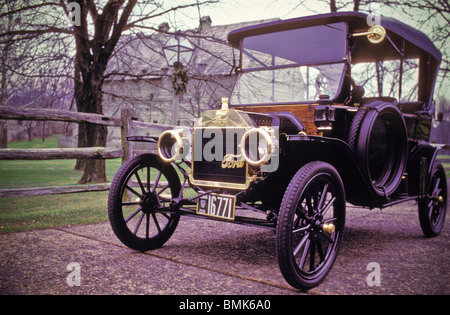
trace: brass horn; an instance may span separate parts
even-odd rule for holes
[[[386,35],[386,31],[385,28],[379,25],[372,25],[367,32],[358,33],[352,34],[353,37],[366,36],[371,43],[376,44],[381,43],[384,39]]]

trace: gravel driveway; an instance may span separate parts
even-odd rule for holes
[[[65,227],[0,235],[0,294],[111,294],[220,295],[224,294],[241,295],[290,295],[305,294],[290,287],[281,276],[276,259],[274,233],[270,230],[194,218],[182,217],[174,235],[162,248],[144,253],[140,253],[124,247],[113,234],[108,222],[89,225]],[[439,237],[428,239],[423,237],[419,224],[416,204],[411,202],[383,210],[348,207],[344,239],[336,263],[325,281],[307,294],[450,294],[449,260],[450,256],[450,224],[448,215],[444,229]]]

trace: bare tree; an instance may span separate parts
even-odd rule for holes
[[[328,6],[330,12],[347,11],[359,11],[360,7],[360,0],[318,0],[318,1],[323,3],[325,5],[323,6]]]
[[[153,0],[142,1],[132,0],[79,0],[75,1],[49,0],[7,0],[1,5],[0,24],[4,24],[11,19],[18,19],[21,23],[0,31],[0,43],[6,47],[25,44],[22,54],[33,54],[35,58],[30,64],[16,68],[15,74],[24,77],[64,77],[74,79],[74,95],[77,111],[98,114],[103,113],[102,100],[102,91],[108,63],[123,33],[138,27],[144,28],[151,20],[178,10],[214,3],[219,0],[189,1],[179,1],[175,6],[165,7],[163,1]],[[78,147],[106,146],[107,131],[106,127],[86,123],[82,123],[79,128]],[[104,160],[86,160],[83,175],[79,183],[106,181],[105,165]],[[68,61],[67,67],[55,66],[57,61]],[[45,74],[38,69],[46,69]]]
[[[450,78],[450,20],[450,4],[448,1],[440,0],[411,0],[407,1],[397,0],[382,1],[383,6],[387,6],[394,12],[398,12],[400,13],[410,20],[414,27],[426,31],[431,40],[435,43],[437,47],[442,52],[442,59],[439,76],[438,84],[437,88],[443,88]],[[365,0],[360,2],[364,4],[369,4],[370,1]]]

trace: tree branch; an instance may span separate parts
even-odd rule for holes
[[[58,33],[69,34],[73,34],[73,31],[52,26],[45,29],[26,30],[24,29],[22,30],[8,31],[0,33],[0,38],[3,37],[13,36],[20,35],[40,35],[50,33]]]
[[[189,4],[176,6],[153,15],[148,15],[132,22],[127,24],[124,30],[127,30],[132,28],[133,27],[140,27],[145,28],[145,27],[137,25],[138,23],[151,19],[153,19],[178,10],[196,6],[201,5],[218,3],[218,0],[208,0],[203,2],[197,3],[197,2]]]

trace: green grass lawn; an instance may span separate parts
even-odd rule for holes
[[[438,160],[440,160],[442,164],[445,169],[446,174],[447,178],[450,178],[450,155],[439,155],[437,156]]]
[[[108,192],[94,192],[88,193],[27,197],[12,197],[0,198],[0,233],[70,225],[99,222],[107,219],[107,198]],[[16,161],[0,161],[0,189],[42,187],[68,185],[76,185],[83,173],[74,170],[76,160]],[[9,143],[7,148],[57,148],[57,136],[53,136],[44,142],[40,139],[29,141],[21,141]],[[111,181],[121,164],[121,159],[106,160],[107,181]]]
[[[39,229],[60,226],[66,226],[80,224],[100,222],[107,220],[107,192],[90,193],[46,196],[26,197],[9,197],[0,199],[0,233]]]

